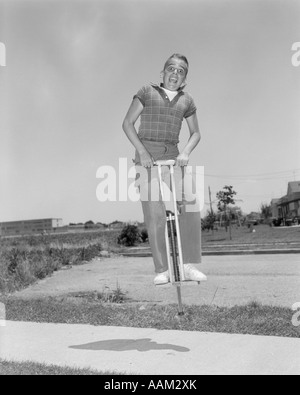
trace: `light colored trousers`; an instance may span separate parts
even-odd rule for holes
[[[160,190],[158,174],[158,169],[156,166],[150,169],[146,169],[141,167],[138,153],[136,153],[137,185],[140,191],[141,201],[144,215],[144,219],[148,232],[150,245],[153,257],[156,273],[160,273],[168,270],[168,262],[165,238],[166,222],[166,209],[173,211],[172,207],[172,203],[170,176],[170,171],[168,167],[162,166],[162,178],[166,187],[164,189],[164,197],[167,203],[163,202]],[[184,168],[179,167],[175,167],[175,181],[176,187],[177,207],[179,211],[179,221],[184,263],[192,263],[196,264],[201,263],[201,222],[200,205],[198,199],[195,194],[195,186],[193,175]],[[175,159],[179,154],[177,145],[153,142],[142,141],[148,151],[152,156],[154,160],[162,160]]]

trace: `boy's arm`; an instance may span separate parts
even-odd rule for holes
[[[183,150],[177,158],[177,165],[180,166],[184,166],[188,165],[189,159],[189,157],[191,153],[196,147],[199,143],[201,139],[201,135],[198,122],[197,114],[195,112],[193,115],[187,118],[186,119],[190,133],[190,138],[187,144]]]
[[[138,152],[140,156],[141,161],[141,165],[145,167],[153,167],[153,160],[151,156],[145,148],[138,136],[135,126],[135,124],[141,114],[143,110],[143,106],[139,99],[135,98],[132,102],[127,114],[123,122],[122,127],[125,133]]]

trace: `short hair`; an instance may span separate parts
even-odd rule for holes
[[[179,59],[185,62],[187,66],[186,74],[187,72],[188,74],[189,64],[189,63],[186,57],[186,56],[183,55],[178,53],[175,53],[169,57],[165,63],[164,67],[164,71],[166,67],[168,62],[172,59],[175,58]]]

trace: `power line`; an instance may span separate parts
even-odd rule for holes
[[[242,179],[248,178],[252,178],[256,177],[259,180],[280,179],[284,179],[288,177],[292,177],[295,178],[298,172],[300,176],[300,169],[295,169],[293,170],[285,171],[270,173],[253,174],[237,175],[221,175],[209,174],[205,173],[206,178],[207,177],[220,178],[231,178],[239,180]]]

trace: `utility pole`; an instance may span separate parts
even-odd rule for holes
[[[210,204],[211,214],[213,214],[212,202],[211,195],[211,189],[209,185],[209,194]]]
[[[211,193],[211,189],[209,185],[208,190],[209,188],[209,195],[210,205],[211,213],[211,217],[214,218],[214,215],[212,205]],[[214,222],[213,225],[212,230],[212,234],[214,237]]]

